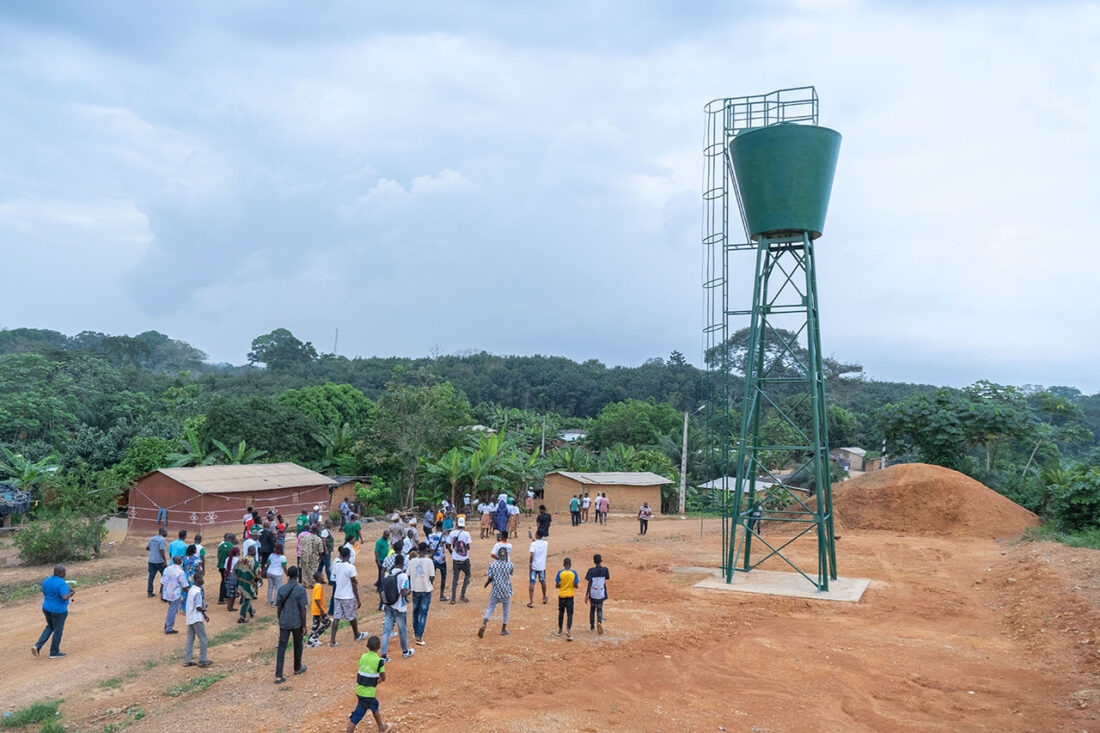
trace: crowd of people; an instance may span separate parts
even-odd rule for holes
[[[251,506],[242,518],[242,541],[235,532],[225,533],[213,557],[219,577],[217,603],[244,625],[257,615],[256,605],[266,584],[266,604],[276,609],[279,632],[276,650],[275,683],[284,683],[286,648],[293,647],[292,673],[304,674],[303,648],[324,646],[337,647],[341,621],[351,628],[353,641],[367,641],[367,651],[359,658],[356,689],[359,702],[346,729],[351,732],[370,710],[380,731],[386,730],[374,692],[385,681],[391,637],[398,639],[403,659],[415,654],[414,646],[424,646],[431,602],[438,586],[439,602],[468,603],[473,539],[467,528],[467,511],[480,516],[480,538],[495,540],[487,559],[484,587],[489,589],[487,606],[476,634],[482,639],[498,606],[501,610],[501,636],[508,636],[516,561],[523,556],[514,549],[521,509],[503,493],[494,500],[471,505],[468,494],[461,508],[447,501],[426,511],[419,531],[415,520],[395,513],[372,549],[377,574],[373,584],[382,621],[380,635],[372,636],[360,629],[359,616],[363,603],[356,564],[363,526],[346,498],[339,507],[343,541],[337,548],[333,519],[321,516],[321,507],[303,508],[295,523],[293,563],[287,552],[287,522],[273,511],[262,517]],[[189,540],[185,529],[169,544],[166,526],[147,541],[147,596],[158,597],[167,605],[163,628],[165,635],[177,634],[176,623],[182,612],[186,629],[183,666],[209,667],[215,663],[208,658],[206,625],[211,619],[205,588],[209,567],[201,534]],[[602,635],[610,573],[597,553],[583,577],[567,556],[550,581],[547,572],[552,515],[540,504],[533,533],[528,529],[528,608],[535,608],[537,586],[544,605],[551,585],[558,601],[557,634],[573,641],[574,601],[583,581],[590,631]],[[42,585],[46,628],[31,650],[36,657],[51,638],[50,658],[64,658],[60,643],[73,588],[65,581],[66,567],[58,565]],[[573,527],[588,521],[588,509],[594,505],[598,524],[606,524],[609,503],[604,493],[592,498],[574,495],[571,505]],[[640,534],[645,534],[650,511],[647,503],[639,510]],[[411,644],[408,632],[408,611],[413,611]],[[525,513],[533,513],[533,496],[529,494]],[[154,581],[160,576],[159,593],[154,594]],[[451,578],[450,595],[446,595],[448,570]]]

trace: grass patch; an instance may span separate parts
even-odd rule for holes
[[[1026,541],[1055,541],[1069,546],[1100,550],[1100,527],[1070,533],[1060,532],[1047,525],[1043,525],[1036,527],[1031,527],[1026,530],[1022,539]]]
[[[176,662],[183,658],[183,651],[178,649],[162,658],[147,660],[117,676],[105,679],[99,682],[98,687],[106,689],[116,689],[161,665]],[[240,640],[248,635],[253,629],[270,626],[276,619],[273,615],[254,619],[248,624],[234,624],[211,637],[210,636],[207,648]],[[275,655],[273,649],[270,654]]]
[[[135,722],[145,717],[144,709],[137,707],[131,707],[126,709],[125,713],[126,717],[122,720],[107,724],[100,729],[98,733],[112,733],[123,729]]]
[[[37,702],[13,712],[8,716],[0,718],[0,728],[6,729],[15,728],[54,721],[58,714],[58,708],[60,701]]]
[[[190,693],[202,691],[210,687],[220,680],[226,677],[226,673],[212,674],[214,675],[197,676],[185,683],[167,688],[163,694],[169,697],[178,697]]]

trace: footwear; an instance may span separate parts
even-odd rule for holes
[[[52,659],[58,659],[63,658],[67,656],[65,653],[59,652],[55,654],[50,654],[49,658]]]
[[[225,605],[226,602],[224,601],[219,601],[218,600],[217,605]]]
[[[202,661],[197,664],[201,668],[207,668],[211,666],[213,666],[213,662],[209,660],[206,661]]]
[[[237,619],[237,623],[240,624],[248,623],[248,620],[242,617]],[[176,633],[174,632],[168,632],[171,633]]]
[[[195,662],[185,662],[181,665],[184,667],[192,667],[197,666]]]
[[[483,624],[478,630],[477,634],[478,638],[484,638],[485,627]]]
[[[596,631],[594,626],[590,626],[590,632]]]
[[[418,645],[422,646],[426,646],[426,641],[425,643],[422,639],[418,639],[414,642]]]
[[[293,675],[299,675],[305,673],[307,670],[307,666],[303,665],[300,669],[294,671]]]
[[[386,663],[390,663],[392,659],[390,659],[387,654],[386,656],[382,656],[380,659],[381,662]]]
[[[282,684],[286,682],[286,681],[285,677],[279,677],[274,680],[275,685],[276,684]]]
[[[444,596],[440,596],[440,599],[438,599],[442,602],[448,601],[448,598]]]
[[[567,632],[566,636],[566,640],[568,641],[572,641],[573,639],[571,632]]]
[[[460,597],[460,602],[465,603],[469,603],[469,599],[465,598],[467,597],[462,597],[461,599]]]
[[[330,642],[329,645],[329,647],[334,648],[338,646],[340,644],[337,642]]]
[[[562,636],[562,632],[563,633],[561,629],[560,628],[557,632],[557,634],[559,637]]]
[[[534,606],[533,602],[528,602],[530,603],[526,604],[527,608],[534,608]]]
[[[177,630],[173,629],[171,630],[165,630],[165,634],[168,635],[177,634],[180,632]]]
[[[148,598],[152,598],[156,596],[152,593],[148,593],[147,596]]]
[[[542,602],[544,605],[548,603],[548,598],[544,597],[543,601]]]
[[[367,632],[360,632],[357,636],[355,640],[360,641],[367,640],[368,636]],[[395,633],[390,636],[396,636],[396,633]]]
[[[449,603],[451,605],[455,605],[456,603],[456,601],[452,598]]]
[[[502,629],[501,631],[501,635],[504,636],[510,635],[510,632],[507,630],[506,629]]]
[[[413,655],[414,654],[414,650],[410,648],[402,652],[402,658],[407,658]]]
[[[603,629],[602,622],[601,622],[597,624],[597,632],[599,635],[603,635],[604,631]]]
[[[33,656],[38,657],[40,656],[40,648],[36,645],[32,645],[32,647],[31,651]]]

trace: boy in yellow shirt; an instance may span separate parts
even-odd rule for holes
[[[324,593],[323,572],[319,570],[314,575],[315,583],[311,592],[311,612],[313,616],[311,631],[308,638],[307,647],[321,647],[321,637],[331,624],[326,612]]]
[[[563,617],[567,615],[566,636],[567,641],[572,641],[571,630],[574,612],[574,600],[575,590],[579,585],[579,578],[576,572],[571,569],[571,558],[563,558],[563,568],[556,574],[555,585],[558,589],[559,598],[558,611],[558,635],[561,636]]]

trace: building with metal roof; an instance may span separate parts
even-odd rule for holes
[[[270,510],[290,521],[304,510],[319,506],[322,514],[327,516],[331,503],[331,492],[337,481],[293,463],[221,465],[157,469],[139,478],[129,493],[128,526],[129,530],[155,532],[157,527],[166,524],[171,534],[181,529],[203,533],[213,540],[216,528],[243,529],[242,518],[247,507],[251,506],[263,516]]]
[[[542,503],[553,513],[568,513],[572,496],[588,494],[592,500],[598,494],[605,494],[610,502],[610,513],[636,513],[643,502],[648,502],[655,515],[660,513],[662,486],[673,482],[669,479],[651,472],[558,472],[549,473],[545,478]],[[594,516],[594,512],[590,512],[590,518]]]

